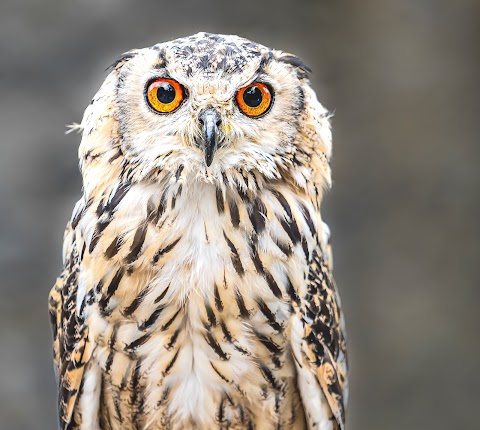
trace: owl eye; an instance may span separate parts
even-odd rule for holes
[[[250,117],[258,117],[266,113],[272,105],[272,93],[269,87],[265,84],[259,82],[255,82],[240,89],[236,95],[236,100],[239,108],[244,114]]]
[[[172,112],[178,108],[184,99],[184,92],[182,87],[176,80],[164,78],[159,78],[150,82],[147,88],[147,100],[150,107],[157,112],[162,113],[168,113]]]

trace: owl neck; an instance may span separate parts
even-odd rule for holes
[[[118,169],[89,182],[90,176],[97,173],[96,168],[84,170],[84,183],[85,201],[111,201],[119,189],[128,190],[132,188],[144,188],[163,195],[165,199],[183,192],[194,192],[198,190],[204,190],[210,187],[216,190],[217,195],[228,196],[236,200],[251,204],[266,189],[274,189],[280,186],[286,186],[300,197],[305,197],[314,204],[315,209],[319,210],[323,192],[323,186],[312,181],[312,176],[307,169],[293,169],[289,171],[285,170],[278,173],[278,177],[266,178],[259,172],[255,170],[234,170],[210,173],[192,171],[180,164],[176,170],[159,170],[148,175],[139,180],[135,174],[135,170]],[[91,182],[94,186],[88,187]]]

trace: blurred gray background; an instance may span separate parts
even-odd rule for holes
[[[47,315],[47,294],[61,268],[61,245],[64,226],[79,195],[81,186],[77,165],[78,134],[64,135],[65,125],[80,120],[84,109],[106,75],[103,71],[121,52],[201,31],[239,34],[270,46],[299,54],[314,71],[312,81],[320,100],[334,113],[334,187],[324,205],[325,216],[333,231],[336,277],[342,295],[349,332],[351,372],[351,395],[348,416],[350,430],[480,429],[480,311],[480,187],[479,148],[480,2],[476,0],[326,0],[228,1],[199,0],[151,1],[103,0],[1,0],[0,15],[0,429],[56,429],[56,390],[51,361],[51,338]]]

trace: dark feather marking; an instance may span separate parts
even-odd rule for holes
[[[139,392],[138,387],[140,379],[140,370],[142,361],[140,357],[137,362],[135,364],[131,382],[130,384],[131,388],[130,405],[131,406],[135,405]]]
[[[285,255],[285,256],[289,257],[291,256],[293,252],[291,247],[290,246],[279,241],[279,242],[276,243],[278,247]]]
[[[154,303],[155,304],[159,303],[165,296],[170,286],[170,283],[155,300]]]
[[[223,321],[224,320],[220,321],[220,326],[222,330],[223,334],[225,338],[229,343],[233,345],[234,348],[240,352],[245,355],[250,355],[250,353],[242,347],[238,346],[235,340],[226,326],[225,322]]]
[[[83,319],[84,315],[84,311],[86,306],[89,305],[89,306],[93,304],[94,300],[93,292],[91,291],[89,291],[84,297],[81,304],[79,312],[79,314]]]
[[[99,202],[96,209],[95,214],[99,217],[101,216],[104,210],[104,201],[103,203],[104,198],[104,194],[103,192],[102,197]]]
[[[171,387],[167,386],[163,392],[162,395],[161,399],[157,402],[157,406],[164,406],[166,403],[169,397],[171,389]]]
[[[229,202],[230,214],[230,216],[233,227],[238,227],[240,222],[240,217],[238,207],[235,201],[233,201],[233,200]]]
[[[275,391],[277,391],[281,389],[281,388],[278,382],[270,370],[265,364],[261,363],[260,364],[260,369],[262,373],[267,381]]]
[[[95,294],[100,294],[103,288],[103,280],[100,280],[95,287]]]
[[[282,293],[277,283],[269,271],[265,269],[261,260],[258,254],[258,250],[256,244],[251,244],[252,254],[252,260],[256,269],[259,274],[263,275],[268,285],[275,297],[280,298],[282,297]]]
[[[80,258],[80,261],[83,261],[84,256],[86,249],[86,242],[84,242],[82,248],[79,258]]]
[[[129,264],[135,261],[138,257],[145,240],[148,228],[148,224],[146,222],[137,228],[134,236],[132,244],[130,248],[130,252],[125,258],[125,263]]]
[[[251,176],[253,180],[255,185],[255,189],[259,190],[258,189],[260,188],[259,185],[255,172],[251,172]]]
[[[283,219],[280,221],[283,228],[291,240],[294,245],[298,243],[299,242],[301,238],[300,233],[298,229],[298,227],[294,219],[293,218],[289,221],[287,221]]]
[[[233,405],[234,407],[234,402],[231,396],[228,392],[225,392],[224,395],[232,407]]]
[[[114,69],[116,69],[122,66],[124,66],[122,65],[137,54],[133,52],[126,52],[121,55],[109,66],[104,70],[106,71],[110,71]]]
[[[109,159],[109,163],[111,163],[117,159],[124,154],[123,153],[118,147],[117,150],[115,154]]]
[[[107,408],[105,398],[105,378],[101,378],[100,389],[100,395],[99,402],[100,408],[104,410],[98,414],[99,416],[99,424],[100,428],[104,429],[107,428],[112,428],[111,418],[110,414],[106,411]]]
[[[220,322],[220,326],[224,335],[225,339],[232,344],[234,344],[234,340],[230,332],[226,326],[224,321],[222,319]]]
[[[259,299],[257,299],[257,303],[261,312],[266,318],[270,326],[280,333],[283,332],[283,327],[277,321],[274,314],[272,312],[268,306],[263,300]]]
[[[182,165],[184,164],[180,165],[176,171],[175,175],[176,181],[178,181],[180,177],[182,172],[184,169],[184,165]]]
[[[149,198],[147,202],[147,221],[150,222],[154,219],[156,211],[156,207],[153,196]]]
[[[251,210],[248,211],[251,222],[254,229],[257,234],[261,233],[265,228],[265,218],[267,214],[266,208],[262,201],[257,197],[254,202],[251,206]]]
[[[204,69],[202,70],[207,70],[209,66],[210,62],[209,56],[208,55],[204,55],[199,58],[199,62],[198,64],[199,68]]]
[[[277,355],[281,354],[282,353],[282,349],[276,344],[267,336],[259,332],[255,331],[254,331],[256,336],[260,341],[272,354]]]
[[[293,302],[298,306],[300,306],[300,299],[297,294],[289,277],[287,277],[287,285],[286,290]]]
[[[243,405],[238,405],[240,419],[241,423],[245,423],[245,412],[242,406]]]
[[[176,341],[177,340],[181,330],[181,327],[179,327],[173,334],[170,339],[170,341],[167,346],[166,344],[166,349],[169,350],[175,345]]]
[[[168,365],[167,365],[163,374],[164,377],[169,374],[170,371],[173,367],[178,357],[180,350],[179,348],[175,353],[172,359]]]
[[[111,199],[110,199],[103,208],[101,201],[97,209],[97,213],[100,209],[101,214],[104,219],[100,221],[98,221],[93,234],[92,237],[89,248],[89,252],[92,253],[98,242],[102,233],[111,221],[113,212],[124,197],[130,188],[132,184],[123,182],[117,188]]]
[[[213,369],[221,379],[225,381],[225,382],[230,384],[230,381],[216,368],[212,362],[211,360],[210,362],[211,366]]]
[[[298,93],[297,98],[297,102],[295,107],[297,112],[303,112],[305,109],[305,95],[304,91],[302,87],[297,87],[297,91]],[[296,125],[298,128],[298,121],[297,119]],[[297,117],[297,118],[298,119],[300,116]]]
[[[204,221],[204,227],[205,237],[206,243],[209,243],[209,239],[207,229],[206,223]]]
[[[222,397],[219,404],[219,408],[217,414],[217,420],[222,427],[225,423],[226,425],[225,414],[225,410],[224,412],[225,406],[225,401],[224,397]],[[212,367],[216,370],[213,366],[212,364]]]
[[[114,328],[113,329],[112,335],[109,341],[109,353],[106,362],[105,367],[105,371],[108,375],[110,372],[111,366],[113,362],[114,356],[116,352],[115,347],[118,329],[118,324],[115,324]]]
[[[228,178],[225,172],[223,170],[222,172],[222,177],[224,185],[226,185],[227,186],[229,182],[228,179]]]
[[[113,399],[116,417],[119,423],[123,421],[122,413],[121,415],[121,410],[119,394],[115,393],[113,395]],[[76,429],[71,429],[74,430]]]
[[[264,275],[264,267],[262,262],[259,256],[257,247],[255,243],[251,243],[252,255],[252,260],[254,264],[256,270],[260,275]],[[256,239],[255,237],[255,241],[256,243]]]
[[[99,221],[97,222],[89,247],[89,253],[92,253],[98,243],[99,240],[102,234],[105,229],[109,224],[111,220],[107,219],[108,220]]]
[[[303,214],[308,226],[311,233],[312,237],[315,237],[316,233],[315,227],[311,217],[310,213],[307,208],[303,203],[302,206],[301,204]]]
[[[57,337],[58,328],[56,324],[57,320],[57,315],[53,312],[49,312],[49,316],[52,330],[53,330],[53,338],[56,339]],[[50,310],[51,309],[56,309],[56,306],[57,308],[59,302],[54,300],[51,296],[48,302]]]
[[[235,270],[241,277],[244,275],[244,269],[241,262],[237,249],[224,232],[224,237],[231,251],[231,260]]]
[[[108,247],[105,252],[105,256],[108,260],[109,259],[113,258],[119,251],[122,245],[122,241],[120,236],[117,236]]]
[[[139,330],[143,331],[147,329],[156,322],[161,313],[165,308],[165,305],[159,305],[152,313],[144,322],[139,325]]]
[[[223,361],[225,361],[229,359],[229,355],[224,352],[221,348],[219,344],[212,334],[211,332],[207,332],[205,336],[205,339],[207,343]]]
[[[146,333],[129,344],[125,346],[124,350],[127,352],[133,352],[134,350],[148,341],[152,333],[148,332],[149,333]]]
[[[101,310],[105,310],[107,306],[110,299],[117,289],[119,285],[124,274],[124,268],[120,268],[113,277],[108,287],[106,292],[102,297],[99,302],[99,306]]]
[[[126,389],[129,385],[129,383],[133,373],[133,367],[132,369],[133,363],[130,359],[127,368],[122,378],[120,389],[122,391]]]
[[[125,196],[129,190],[131,186],[132,185],[128,182],[122,182],[117,188],[114,194],[110,200],[107,203],[105,207],[105,211],[107,211],[111,213],[115,210],[118,205]]]
[[[240,184],[236,180],[237,186],[237,190],[238,194],[244,203],[249,203],[250,201],[249,197],[247,192],[241,188]]]
[[[223,311],[223,304],[221,300],[217,284],[215,282],[214,287],[215,305],[218,311],[221,312]]]
[[[166,208],[167,198],[167,194],[169,190],[169,187],[167,187],[162,194],[157,211],[157,212],[153,218],[153,223],[157,224],[162,216]]]
[[[168,329],[175,320],[176,318],[179,314],[181,310],[181,308],[179,308],[176,312],[161,328],[162,331],[164,331]]]
[[[275,409],[276,419],[275,430],[282,430],[281,418],[280,409],[280,394],[279,392],[275,392]]]
[[[218,213],[221,214],[223,213],[225,209],[224,202],[223,194],[222,190],[218,187],[216,187],[216,201]]]
[[[235,289],[235,299],[240,312],[240,316],[243,318],[249,318],[250,314],[247,308],[246,307],[243,297],[240,292],[236,287]]]
[[[162,256],[166,254],[172,250],[174,248],[181,238],[182,237],[180,237],[175,240],[175,241],[168,245],[164,248],[157,251],[153,258],[153,264],[156,264]]]
[[[293,215],[289,204],[285,197],[278,191],[272,191],[273,194],[277,199],[283,208],[288,218],[292,219]]]
[[[134,412],[132,418],[132,422],[133,422],[135,426],[135,430],[140,430],[144,428],[141,423],[144,414],[145,400],[145,389],[144,387],[140,387],[139,394],[139,398],[136,407],[132,408]]]
[[[285,55],[283,55],[277,58],[277,61],[285,63],[290,65],[298,69],[300,69],[301,75],[303,77],[308,77],[308,75],[312,72],[311,68],[306,65],[301,59],[296,56],[289,54]]]
[[[169,151],[165,154],[162,156],[158,158],[160,158],[164,160],[171,156],[172,155],[174,151],[172,150]]]
[[[131,303],[131,304],[122,311],[122,315],[126,316],[127,317],[133,314],[144,299],[150,290],[148,285],[147,287],[143,288],[140,292]]]
[[[217,325],[217,321],[215,315],[215,314],[212,308],[206,300],[204,302],[206,310],[207,317],[209,322],[209,328],[214,327]]]
[[[73,228],[74,230],[77,226],[79,222],[85,213],[86,211],[86,207],[84,207],[76,213],[71,223],[72,230]]]
[[[309,261],[310,257],[308,247],[308,245],[305,237],[302,237],[302,242],[301,240],[302,247],[306,260]]]
[[[159,49],[158,55],[159,63],[156,64],[155,68],[165,68],[167,64],[167,59],[166,55],[165,50],[164,48],[161,49],[157,47],[157,49]]]
[[[247,172],[246,174],[242,172],[242,176],[244,180],[246,188],[249,188],[249,178],[250,176]]]

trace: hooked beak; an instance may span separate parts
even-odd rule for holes
[[[202,133],[200,142],[205,155],[205,160],[207,167],[212,164],[215,152],[217,150],[219,138],[219,132],[218,128],[221,123],[220,113],[216,109],[210,108],[201,113],[199,117],[199,121],[201,125]]]

